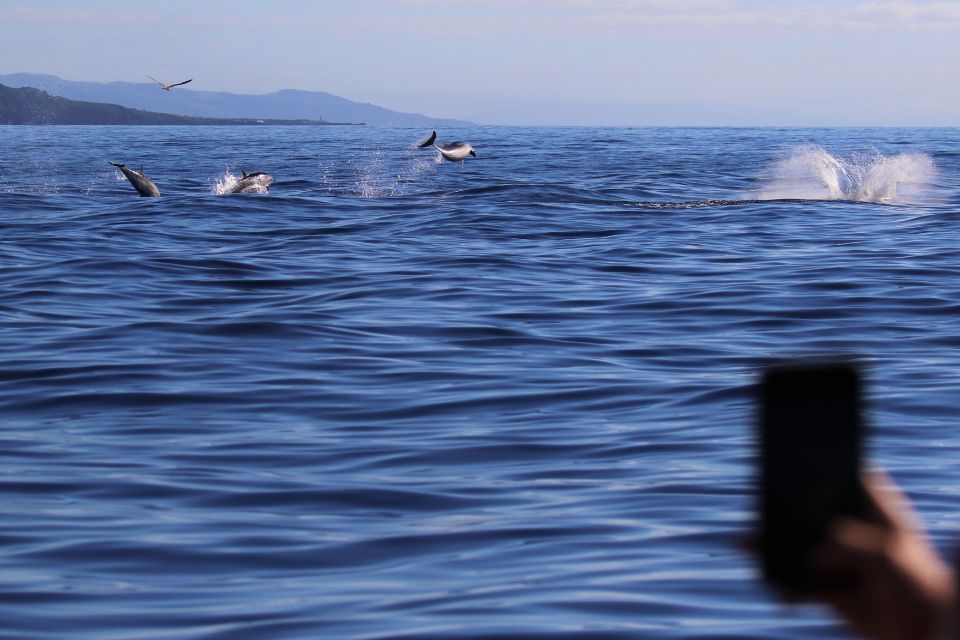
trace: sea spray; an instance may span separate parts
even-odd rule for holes
[[[409,194],[425,175],[435,174],[437,170],[434,160],[412,155],[402,155],[395,157],[379,149],[365,151],[370,155],[361,159],[353,159],[346,162],[338,161],[321,160],[318,167],[319,186],[330,195],[344,195],[366,199],[401,197]]]
[[[905,153],[887,157],[879,153],[857,153],[846,159],[838,158],[819,146],[807,145],[793,150],[789,156],[778,161],[764,180],[767,184],[754,194],[758,200],[790,199],[805,200],[841,200],[882,203],[903,203],[922,195],[923,188],[932,184],[937,170],[931,158],[923,153]]]
[[[913,153],[907,153],[889,157],[881,156],[870,166],[869,170],[858,183],[855,201],[886,202],[909,201],[922,194],[922,189],[932,184],[936,174],[936,168],[931,158],[925,154]]]
[[[228,168],[221,177],[216,182],[213,187],[213,193],[217,195],[223,195],[231,192],[232,188],[238,183],[241,178],[242,177],[231,173]]]

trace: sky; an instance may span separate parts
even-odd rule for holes
[[[242,93],[267,93],[285,88],[322,91],[400,111],[471,120],[483,124],[623,126],[658,124],[845,126],[960,126],[960,2],[881,1],[631,0],[366,0],[346,1],[233,0],[217,3],[176,0],[128,3],[100,0],[0,1],[0,73],[46,73],[77,81],[146,81],[146,73],[170,83],[193,77],[191,88]]]

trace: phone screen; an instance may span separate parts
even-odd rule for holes
[[[861,453],[861,420],[859,376],[856,367],[847,363],[779,365],[766,370],[761,383],[761,409],[760,413],[761,457],[760,479],[761,551],[764,574],[767,579],[800,594],[828,582],[835,587],[839,577],[818,575],[811,565],[811,555],[821,541],[832,520],[840,515],[862,517],[865,508],[859,477]]]

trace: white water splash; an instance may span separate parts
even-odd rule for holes
[[[418,185],[423,174],[429,175],[436,172],[433,160],[420,157],[409,157],[393,158],[380,150],[372,150],[370,155],[362,160],[342,162],[321,162],[319,168],[321,184],[329,194],[343,194],[370,199],[398,197],[406,195]]]
[[[213,193],[217,195],[221,195],[233,193],[233,189],[238,183],[242,179],[242,175],[233,174],[229,170],[225,170],[224,175],[216,181],[213,187]],[[273,180],[267,176],[255,176],[244,188],[242,193],[269,193],[269,187]]]
[[[230,172],[229,170],[225,170],[223,176],[217,180],[213,187],[213,193],[217,195],[223,195],[229,193],[232,188],[238,183],[242,176],[239,176]]]
[[[790,156],[776,163],[768,180],[768,184],[753,194],[760,200],[785,199],[818,200],[841,200],[883,203],[906,203],[921,198],[936,176],[936,168],[931,157],[921,153],[909,153],[887,156],[877,153],[852,155],[849,159],[837,158],[821,147],[812,145],[796,148]]]
[[[382,150],[377,149],[373,151],[368,160],[358,168],[356,185],[361,198],[374,198],[387,197],[396,195],[396,182],[389,170]]]

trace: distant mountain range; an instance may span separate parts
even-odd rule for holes
[[[30,87],[12,88],[0,84],[0,125],[221,125],[319,125],[332,123],[315,120],[231,118],[212,118],[185,116],[132,109],[118,105],[74,100],[52,95],[42,90]]]
[[[10,87],[33,87],[57,96],[74,100],[121,105],[127,108],[193,117],[289,120],[304,120],[364,124],[377,126],[426,127],[459,126],[473,124],[468,122],[393,111],[372,104],[355,102],[324,92],[286,90],[260,95],[249,95],[197,90],[180,86],[170,91],[164,91],[154,82],[135,83],[125,82],[104,83],[69,81],[51,75],[17,73],[0,76],[0,84]]]

